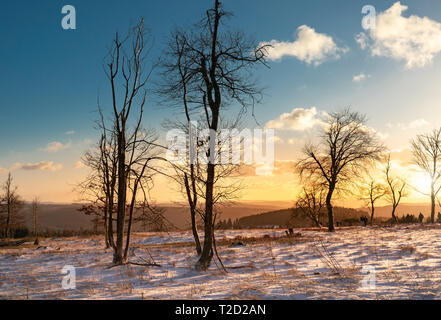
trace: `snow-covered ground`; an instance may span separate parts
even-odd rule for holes
[[[365,228],[357,227],[341,229],[334,233],[298,230],[302,236],[289,239],[273,239],[285,235],[284,230],[247,230],[218,232],[218,250],[226,266],[230,268],[228,273],[223,273],[213,264],[208,272],[196,272],[193,267],[197,259],[191,244],[192,238],[190,232],[170,233],[142,233],[134,235],[130,261],[141,262],[148,260],[150,254],[161,267],[149,267],[128,265],[110,268],[112,257],[112,250],[103,250],[104,244],[100,237],[46,239],[41,244],[42,248],[28,247],[17,249],[0,249],[0,299],[209,299],[441,299],[441,225],[427,226],[411,225],[407,226]],[[62,268],[68,265],[75,266],[76,289],[63,289],[62,284],[63,277]],[[255,242],[242,240],[246,246],[229,246],[222,239],[261,237],[268,235],[264,241]]]

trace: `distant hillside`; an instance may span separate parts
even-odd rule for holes
[[[217,220],[239,219],[244,226],[255,227],[269,225],[276,225],[285,226],[290,218],[293,209],[285,209],[290,202],[258,202],[246,201],[227,207],[220,208],[221,213]],[[92,218],[76,211],[82,204],[64,204],[46,203],[40,205],[39,214],[39,221],[40,229],[44,230],[48,229],[57,231],[66,230],[77,231],[82,230],[92,230]],[[165,209],[165,217],[179,229],[190,229],[190,221],[188,208],[183,204],[163,204],[159,206]],[[397,210],[399,217],[408,213],[418,215],[421,211],[427,218],[430,213],[430,208],[428,204],[400,204]],[[352,209],[335,207],[336,221],[342,220],[346,217],[354,217],[358,219],[361,215],[368,215],[368,209]],[[376,207],[376,217],[390,218],[391,214],[391,206]],[[28,228],[32,227],[31,211],[29,203],[22,210],[25,217]],[[310,221],[304,217],[298,217],[294,222],[296,226],[307,227],[312,225]],[[138,226],[135,226],[135,231],[141,231]],[[441,211],[437,206],[437,212]]]
[[[417,216],[420,212],[427,217],[430,215],[430,207],[429,203],[425,204],[408,204],[404,203],[399,205],[397,209],[397,213],[399,217],[403,216],[407,214],[413,214]],[[376,217],[384,217],[389,218],[391,217],[392,207],[390,206],[383,206],[381,207],[375,208],[375,213]],[[441,211],[441,210],[437,205],[436,212]],[[367,209],[359,209],[361,210],[370,211]]]
[[[302,214],[298,209],[291,208],[281,210],[273,211],[255,215],[247,216],[239,219],[239,223],[241,227],[250,228],[261,228],[265,227],[278,226],[283,228],[288,227],[315,227],[314,223],[307,217]],[[360,217],[366,215],[365,211],[350,208],[334,207],[335,222],[348,223],[351,219],[353,223],[358,223]],[[327,216],[325,216],[325,221],[327,221]]]
[[[72,231],[87,230],[93,230],[92,217],[83,214],[77,211],[83,205],[79,204],[63,204],[45,203],[40,205],[39,210],[39,230],[46,230],[58,231],[67,230]],[[261,212],[280,209],[282,205],[276,202],[268,204],[254,204],[250,202],[238,203],[231,206],[220,208],[220,215],[219,219],[230,219],[234,220],[246,216],[252,215]],[[178,204],[166,204],[159,206],[165,209],[165,217],[175,226],[179,229],[190,229],[190,219],[188,207]],[[22,213],[26,220],[26,225],[31,231],[32,227],[32,213],[30,204],[26,204],[22,210]],[[138,225],[134,225],[134,231],[142,231]]]

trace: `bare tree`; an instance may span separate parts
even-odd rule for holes
[[[186,152],[181,152],[180,157],[170,162],[174,171],[169,177],[178,185],[179,191],[187,201],[190,213],[191,227],[195,243],[195,248],[198,255],[202,253],[198,231],[198,221],[203,220],[205,214],[204,207],[207,178],[206,172],[207,166],[205,162],[205,156],[209,147],[209,140],[198,132],[204,131],[207,127],[199,128],[188,121],[191,127],[188,126],[186,122],[172,121],[167,121],[163,124],[165,129],[175,129],[177,128],[187,136],[189,141],[194,141],[194,148],[185,148]],[[213,206],[221,207],[230,205],[237,199],[242,186],[240,176],[240,171],[243,165],[239,163],[216,162],[215,165],[215,187],[213,193]],[[226,133],[218,135],[216,153],[219,158],[229,159],[234,151],[229,147],[232,140],[239,141],[242,146],[243,139],[240,135],[238,127],[240,120],[239,118],[234,121],[229,121],[221,120],[219,127],[221,132]],[[204,121],[199,121],[200,124],[204,125]],[[236,150],[240,152],[240,147]],[[213,218],[214,225],[216,219]],[[186,145],[190,144],[188,140]]]
[[[316,224],[317,227],[321,228],[321,222],[323,218],[325,211],[325,203],[326,191],[322,185],[317,184],[313,183],[308,186],[303,187],[303,189],[299,196],[297,202],[296,200],[295,208],[299,210],[307,217]]]
[[[143,20],[131,30],[125,39],[121,40],[117,32],[108,55],[105,69],[111,88],[112,113],[110,125],[102,125],[103,133],[100,146],[101,162],[113,160],[112,156],[108,157],[108,139],[104,138],[110,132],[109,139],[114,138],[115,162],[103,167],[104,171],[111,169],[112,173],[103,175],[106,182],[108,177],[114,175],[110,182],[104,184],[105,188],[106,202],[114,200],[109,194],[114,192],[116,199],[116,240],[113,247],[114,251],[113,263],[117,265],[126,263],[129,249],[132,226],[137,208],[147,204],[149,196],[149,191],[153,184],[152,178],[156,170],[153,161],[159,159],[156,149],[156,136],[154,132],[143,128],[142,123],[147,94],[146,85],[153,67],[147,68],[147,60],[152,44],[151,39],[145,30]],[[112,225],[113,217],[108,215],[109,226]],[[113,207],[111,203],[106,203],[107,210]],[[127,228],[126,237],[123,237]]]
[[[359,184],[358,188],[359,198],[367,204],[370,210],[370,221],[372,225],[375,213],[375,206],[377,201],[386,196],[389,187],[378,181],[379,179],[373,178],[369,173],[366,178]]]
[[[19,212],[22,207],[24,203],[17,191],[19,189],[13,183],[13,179],[11,173],[8,173],[8,177],[3,185],[3,194],[1,198],[1,211],[6,213],[6,216],[4,226],[5,226],[4,235],[7,238],[11,238],[13,229],[18,227],[21,222],[21,217],[19,216]]]
[[[306,157],[297,163],[297,169],[302,179],[313,179],[325,185],[327,189],[326,201],[326,205],[328,213],[328,228],[330,232],[335,232],[332,199],[335,191],[344,186],[345,183],[354,182],[355,179],[360,176],[360,172],[364,171],[367,163],[373,160],[378,160],[384,148],[377,140],[376,135],[365,126],[366,121],[366,117],[349,109],[346,109],[340,112],[336,112],[329,114],[324,125],[320,137],[320,142],[318,145],[306,144],[303,151]]]
[[[402,199],[408,195],[407,187],[407,183],[403,177],[400,178],[394,175],[393,175],[392,171],[390,155],[386,156],[386,162],[384,172],[386,183],[388,189],[386,193],[386,198],[392,207],[392,218],[394,222],[397,222],[396,210]]]
[[[431,181],[430,186],[430,194],[429,194],[431,201],[431,223],[435,223],[435,215],[436,199],[437,195],[441,189],[441,174],[439,166],[441,158],[441,129],[437,129],[428,134],[419,135],[411,141],[411,145],[413,156],[413,160],[416,165],[419,166],[422,171],[429,176]]]
[[[202,251],[196,267],[200,270],[207,270],[213,257],[215,187],[216,181],[216,170],[215,155],[216,139],[215,135],[219,132],[221,116],[229,105],[239,104],[242,111],[250,106],[254,108],[255,103],[261,98],[261,92],[256,86],[251,76],[251,70],[259,63],[265,64],[266,46],[259,46],[253,41],[249,40],[240,32],[233,32],[226,30],[222,30],[225,25],[224,21],[230,14],[224,10],[219,0],[215,0],[213,8],[207,10],[206,15],[198,24],[186,31],[177,31],[172,35],[164,66],[164,94],[185,112],[187,121],[196,112],[202,112],[207,127],[210,131],[210,136],[207,140],[209,146],[206,155],[204,205],[203,213],[204,223],[204,238]]]
[[[93,216],[96,222],[102,221],[105,235],[105,240],[106,248],[110,247],[115,248],[114,236],[114,224],[115,220],[113,214],[116,210],[115,202],[117,177],[117,159],[116,136],[113,130],[107,129],[102,109],[98,101],[98,109],[100,118],[97,124],[99,131],[101,131],[101,136],[96,147],[86,152],[82,158],[82,162],[92,170],[87,177],[76,186],[76,192],[81,195],[80,201],[88,203],[80,207],[79,211],[86,215]]]
[[[38,245],[39,244],[38,233],[38,213],[40,202],[39,198],[38,197],[34,197],[32,201],[31,206],[33,218],[33,234],[35,239],[34,244],[34,245]]]

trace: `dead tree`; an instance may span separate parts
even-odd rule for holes
[[[359,198],[367,204],[370,210],[370,223],[372,224],[374,219],[375,211],[375,206],[378,200],[386,196],[388,191],[388,187],[382,183],[378,182],[378,179],[373,178],[369,173],[366,178],[359,184],[358,189]]]
[[[309,185],[304,187],[302,191],[299,195],[295,205],[295,208],[299,210],[314,223],[317,227],[321,228],[321,222],[323,218],[325,206],[326,191],[322,186],[318,184],[313,183]]]
[[[155,150],[157,145],[155,132],[142,128],[142,123],[147,96],[146,85],[154,66],[147,67],[147,60],[152,44],[151,38],[145,31],[143,19],[137,26],[131,29],[127,37],[121,40],[117,32],[112,44],[104,67],[111,89],[112,108],[110,125],[104,126],[104,131],[111,132],[115,139],[115,162],[113,170],[115,175],[115,188],[108,192],[114,192],[116,200],[116,238],[114,248],[113,264],[117,265],[126,263],[134,214],[138,201],[145,201],[152,184],[152,177],[155,171],[154,160],[159,158]],[[102,150],[107,150],[107,146],[103,146]],[[110,203],[107,208],[112,208]],[[126,238],[124,235],[127,229]],[[138,200],[139,195],[142,200]],[[113,218],[109,216],[111,222]]]
[[[196,112],[202,113],[207,127],[210,131],[210,136],[207,140],[209,148],[206,154],[204,205],[203,213],[204,221],[204,239],[202,251],[196,268],[200,270],[207,270],[213,257],[214,219],[214,213],[216,174],[215,152],[216,142],[215,135],[220,131],[220,121],[227,107],[237,103],[244,110],[251,105],[252,109],[261,97],[261,92],[256,86],[252,78],[251,71],[258,64],[265,64],[266,46],[259,46],[256,42],[249,40],[240,32],[233,32],[223,29],[226,25],[224,21],[230,14],[224,10],[219,0],[215,0],[213,8],[207,10],[205,17],[196,25],[183,31],[175,31],[171,38],[168,50],[165,54],[164,69],[164,82],[166,86],[163,90],[169,100],[174,102],[186,114],[187,120]],[[187,105],[183,102],[185,98]]]
[[[334,192],[348,183],[354,182],[357,177],[360,177],[360,173],[364,171],[367,163],[374,160],[378,160],[384,148],[375,135],[366,126],[366,117],[349,109],[338,112],[334,112],[328,115],[323,126],[319,144],[306,144],[303,151],[306,157],[297,163],[297,169],[302,179],[312,179],[326,185],[327,190],[326,201],[326,205],[328,213],[328,228],[330,232],[334,232],[334,220],[332,202]]]
[[[39,197],[34,197],[32,201],[31,206],[33,218],[33,235],[35,239],[34,244],[34,245],[38,245],[39,244],[38,233],[38,213],[40,202],[38,198]]]
[[[95,216],[95,219],[103,222],[106,248],[110,247],[115,248],[114,236],[114,222],[116,222],[113,214],[116,210],[115,202],[117,177],[117,149],[116,145],[117,141],[114,131],[107,129],[102,109],[98,101],[98,111],[100,116],[97,122],[97,128],[102,134],[96,147],[86,152],[82,158],[82,162],[91,170],[88,176],[76,186],[76,191],[81,197],[81,202],[87,202],[87,204],[80,208],[80,212],[90,216]]]
[[[392,207],[392,219],[394,223],[398,221],[396,214],[396,210],[400,203],[402,199],[408,195],[407,184],[406,180],[402,177],[400,178],[393,174],[392,171],[390,155],[386,156],[386,162],[384,170],[384,174],[387,187],[386,198]]]
[[[1,198],[1,202],[0,207],[2,212],[6,213],[6,216],[4,226],[5,227],[4,234],[5,238],[11,238],[13,229],[18,227],[18,225],[22,223],[20,215],[19,217],[19,212],[22,207],[24,203],[17,191],[17,186],[14,186],[12,177],[11,173],[8,173],[8,177],[3,185],[3,194]]]
[[[431,223],[435,223],[435,215],[436,199],[437,195],[441,189],[441,172],[439,166],[441,158],[441,129],[437,129],[428,134],[419,135],[411,141],[411,145],[413,157],[413,162],[426,174],[430,177],[430,194],[426,194],[431,198]],[[417,191],[424,193],[420,190]]]

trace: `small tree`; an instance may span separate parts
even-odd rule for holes
[[[306,144],[303,151],[306,157],[297,163],[297,169],[302,179],[312,179],[326,186],[327,192],[325,201],[328,213],[328,228],[330,232],[335,231],[332,201],[335,191],[342,188],[346,183],[353,183],[356,178],[360,177],[360,173],[365,170],[367,163],[379,159],[384,149],[383,145],[377,141],[377,138],[373,132],[366,127],[366,117],[356,112],[352,112],[349,108],[339,112],[334,112],[328,115],[323,126],[318,145]]]
[[[175,102],[186,114],[188,120],[192,114],[198,113],[203,115],[206,128],[210,130],[210,136],[206,141],[208,146],[205,156],[207,165],[204,167],[205,175],[203,219],[204,223],[204,239],[201,255],[195,267],[199,270],[207,270],[211,262],[215,250],[214,243],[215,210],[217,179],[215,157],[216,135],[221,128],[221,120],[228,106],[235,104],[240,106],[240,114],[249,106],[253,107],[260,100],[261,92],[256,86],[251,73],[255,66],[261,63],[265,64],[266,50],[267,45],[260,45],[246,38],[243,33],[224,30],[226,26],[225,20],[230,14],[224,10],[219,0],[214,0],[214,6],[207,11],[203,19],[192,28],[188,28],[184,31],[176,31],[171,38],[169,49],[166,53],[164,91],[168,97]]]
[[[297,202],[296,200],[295,208],[299,210],[314,223],[317,227],[321,228],[321,222],[323,218],[325,211],[325,206],[326,190],[320,185],[316,184],[312,184],[312,185],[304,187],[299,196]]]
[[[435,215],[436,199],[437,195],[441,189],[441,174],[439,166],[441,159],[441,128],[433,131],[429,134],[418,135],[415,139],[411,141],[411,145],[414,163],[426,174],[430,177],[430,194],[429,194],[431,201],[431,215],[430,219],[431,223],[435,223]]]
[[[33,219],[33,235],[35,239],[34,244],[37,245],[39,244],[38,233],[38,213],[40,202],[39,198],[38,197],[34,197],[31,204],[31,207]]]
[[[394,223],[398,221],[396,214],[396,210],[400,203],[402,199],[408,195],[407,184],[404,178],[399,178],[392,173],[391,160],[389,154],[386,158],[386,162],[384,170],[385,179],[387,186],[386,198],[392,207],[392,218]]]
[[[14,233],[13,231],[19,227],[23,223],[23,219],[19,214],[19,212],[23,206],[24,202],[23,201],[18,193],[18,187],[13,185],[13,179],[11,173],[8,173],[8,177],[3,185],[3,194],[1,198],[1,211],[7,214],[6,215],[4,225],[4,236],[7,238],[11,238]]]
[[[109,120],[103,116],[104,111],[98,106],[100,116],[99,127],[101,135],[98,149],[86,160],[86,164],[92,169],[92,174],[85,187],[90,187],[96,195],[96,198],[103,207],[108,240],[114,251],[113,264],[119,265],[127,262],[132,225],[136,218],[136,211],[149,206],[148,201],[149,191],[153,185],[152,180],[154,174],[157,170],[154,165],[154,161],[163,158],[158,157],[155,131],[144,129],[142,125],[147,95],[146,85],[154,66],[148,68],[147,61],[151,47],[152,41],[145,29],[143,19],[139,24],[130,30],[126,38],[122,39],[116,34],[108,53],[104,67],[110,86],[110,99],[112,107]],[[116,223],[116,239],[114,239],[113,224],[114,219]],[[112,217],[115,204],[116,218]]]
[[[371,225],[373,222],[376,202],[382,198],[385,197],[388,191],[388,187],[384,184],[379,182],[368,173],[367,178],[366,178],[361,182],[358,188],[359,196],[360,200],[364,201],[368,206],[370,210],[370,219]]]

